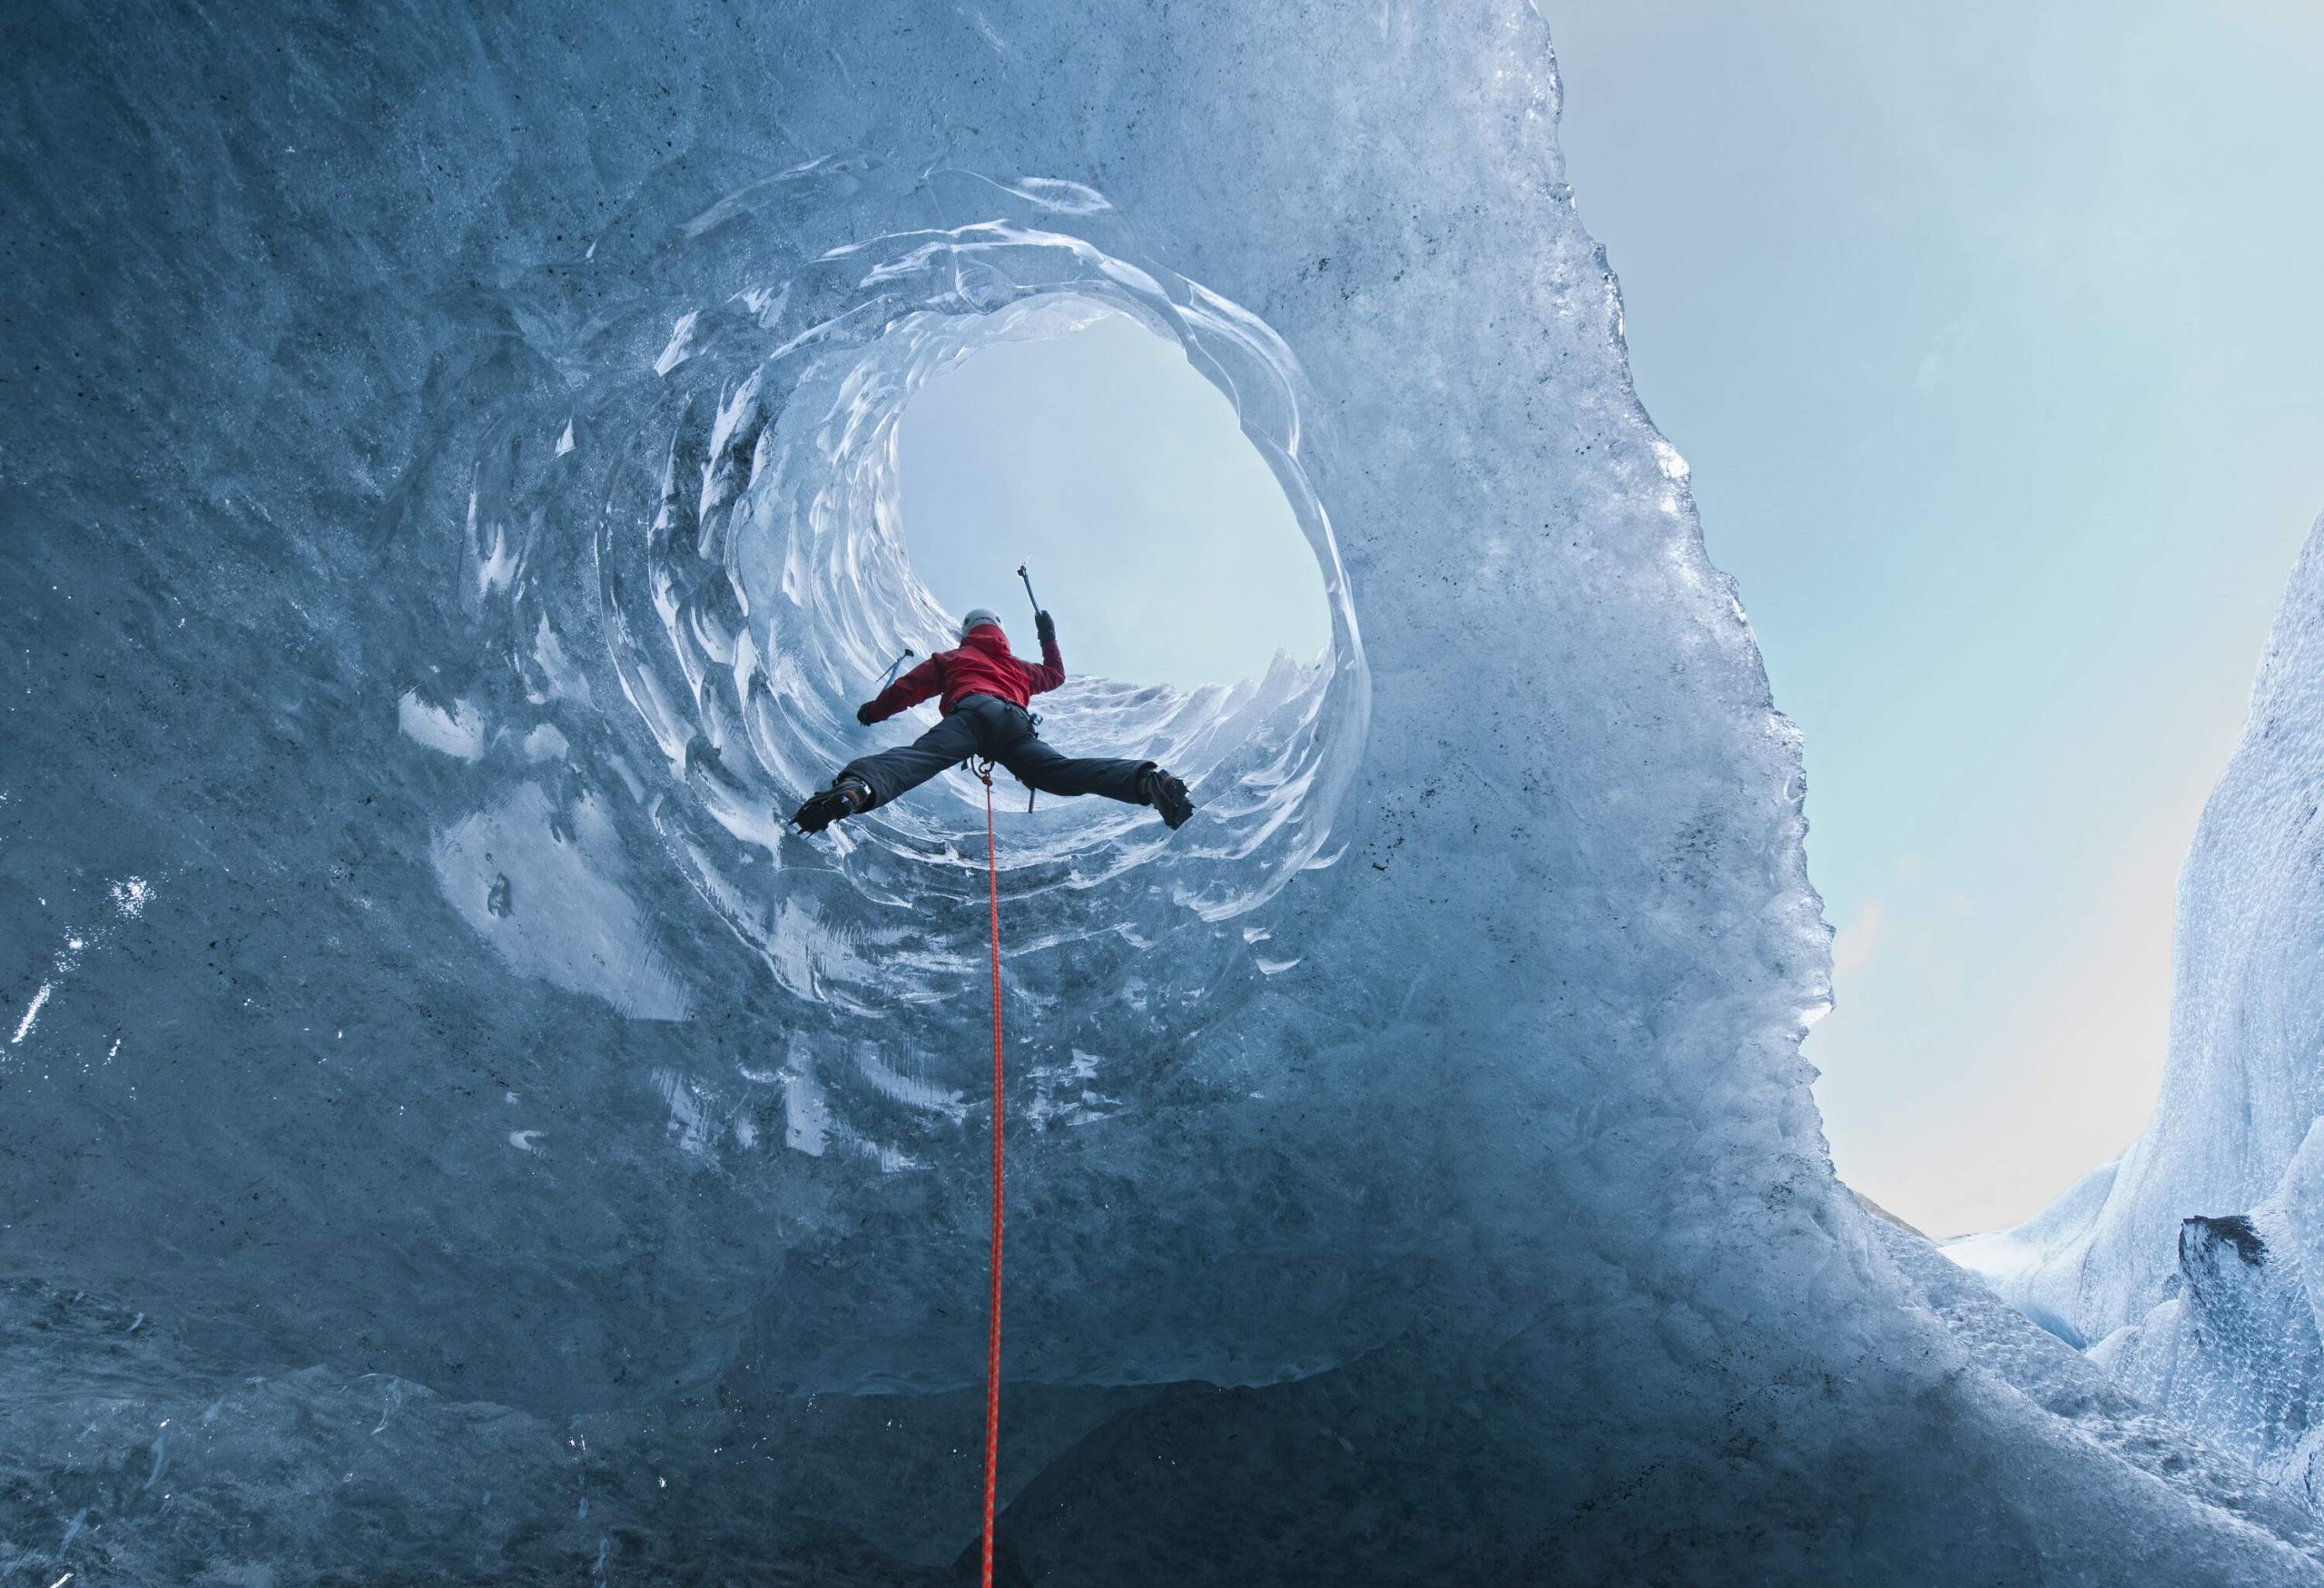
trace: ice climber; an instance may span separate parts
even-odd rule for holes
[[[940,699],[940,720],[911,744],[855,759],[797,810],[791,821],[805,833],[820,833],[832,822],[888,803],[950,766],[980,755],[995,762],[1036,792],[1066,796],[1094,794],[1126,803],[1155,806],[1169,828],[1178,828],[1195,814],[1185,783],[1152,761],[1069,757],[1039,739],[1029,697],[1058,688],[1067,678],[1052,618],[1045,609],[1035,613],[1042,661],[1030,665],[1014,656],[997,613],[979,607],[966,614],[958,647],[934,655],[897,679],[855,714],[860,724],[875,725],[931,696]]]

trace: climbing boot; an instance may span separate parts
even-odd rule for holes
[[[1147,800],[1159,811],[1167,827],[1175,831],[1193,816],[1196,808],[1190,800],[1186,783],[1158,767],[1152,767],[1145,773],[1140,785]]]
[[[819,833],[835,821],[861,812],[871,804],[873,792],[862,779],[852,774],[841,774],[831,787],[816,794],[801,805],[791,820],[803,833]]]

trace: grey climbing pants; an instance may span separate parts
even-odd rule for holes
[[[949,715],[911,744],[859,758],[842,769],[862,779],[872,791],[872,806],[883,804],[973,755],[990,758],[1034,791],[1063,796],[1093,794],[1137,805],[1148,803],[1140,786],[1145,773],[1156,766],[1152,761],[1070,757],[1041,742],[1029,711],[987,694],[963,695]]]

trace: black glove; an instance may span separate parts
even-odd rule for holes
[[[1044,646],[1056,643],[1056,626],[1050,614],[1044,609],[1036,613],[1036,623],[1038,637]]]
[[[859,706],[856,715],[856,719],[860,725],[869,726],[875,723],[872,704],[867,703]]]

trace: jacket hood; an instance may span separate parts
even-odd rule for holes
[[[980,625],[962,636],[961,645],[963,648],[972,647],[990,655],[1006,657],[1014,656],[1004,631],[997,625]]]

